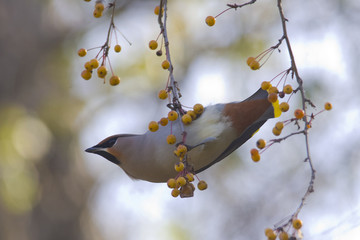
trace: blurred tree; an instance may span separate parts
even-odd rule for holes
[[[68,56],[64,56],[62,45],[68,29],[61,25],[55,15],[50,12],[48,7],[49,1],[27,0],[29,1],[0,1],[0,66],[1,70],[0,95],[0,239],[27,239],[31,240],[66,239],[101,239],[96,236],[96,231],[90,219],[86,202],[93,183],[92,179],[85,173],[81,162],[76,156],[78,146],[77,141],[77,129],[75,125],[75,119],[83,103],[70,94],[70,84],[68,71],[69,65]]]

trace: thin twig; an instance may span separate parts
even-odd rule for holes
[[[258,0],[252,0],[243,4],[227,4],[227,6],[231,7],[229,8],[234,8],[236,10],[238,8],[244,7],[244,6],[252,4],[256,2]]]
[[[292,218],[296,218],[299,213],[304,205],[308,195],[314,191],[313,187],[315,178],[315,169],[314,169],[310,154],[308,131],[309,120],[306,111],[306,104],[308,100],[305,96],[305,94],[303,86],[303,82],[298,72],[290,42],[287,31],[286,22],[289,21],[285,18],[282,5],[282,0],[277,0],[277,5],[279,12],[282,24],[283,33],[283,37],[285,40],[287,47],[290,59],[291,59],[291,69],[293,74],[294,74],[299,86],[297,90],[300,92],[302,101],[302,108],[305,113],[303,120],[305,124],[304,129],[300,132],[304,134],[306,151],[306,159],[305,159],[308,163],[311,171],[311,175],[307,190],[301,200],[300,204],[296,210],[291,217],[290,222]]]
[[[109,27],[106,40],[104,45],[100,48],[103,49],[103,57],[102,64],[105,64],[105,60],[108,56],[109,49],[110,47],[109,43],[111,39],[111,37],[112,29],[115,28],[114,20],[115,10],[115,2],[117,1],[114,1],[111,5],[112,9],[111,18]]]
[[[270,142],[279,143],[283,141],[284,140],[285,140],[290,137],[296,135],[300,134],[304,134],[304,130],[302,130],[300,131],[294,132],[284,137],[275,139],[271,139]]]

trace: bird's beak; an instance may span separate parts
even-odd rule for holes
[[[102,150],[102,148],[99,148],[94,146],[94,147],[87,148],[85,151],[91,153],[97,153],[97,152]]]
[[[97,154],[116,164],[119,165],[120,163],[120,161],[114,156],[105,149],[107,148],[97,147],[96,145],[85,150],[87,152]]]

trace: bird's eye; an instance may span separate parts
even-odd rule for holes
[[[118,137],[109,139],[108,144],[112,146],[116,143],[117,138]]]
[[[115,137],[111,137],[107,139],[106,139],[99,143],[96,147],[105,148],[109,148],[113,146],[116,142],[118,137],[114,136]]]

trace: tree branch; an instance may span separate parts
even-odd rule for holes
[[[309,164],[310,169],[311,171],[311,175],[307,190],[301,200],[300,204],[296,210],[291,217],[290,221],[291,223],[291,219],[296,218],[298,214],[301,210],[304,205],[307,198],[310,193],[314,191],[313,187],[315,178],[315,169],[314,169],[310,154],[309,142],[308,131],[308,125],[310,121],[306,113],[306,104],[309,100],[305,96],[305,94],[303,86],[303,82],[298,72],[293,52],[291,46],[287,31],[287,27],[286,24],[288,20],[285,18],[282,5],[282,0],[277,0],[277,5],[279,12],[282,24],[283,33],[283,37],[285,40],[291,62],[291,70],[295,78],[299,85],[298,91],[300,91],[302,103],[302,108],[305,113],[303,120],[305,124],[304,128],[301,132],[305,135],[304,136],[306,151],[306,160]],[[283,225],[287,225],[287,223]]]

